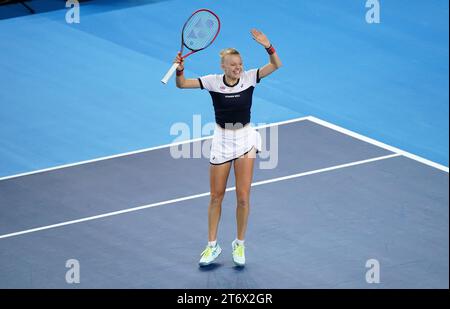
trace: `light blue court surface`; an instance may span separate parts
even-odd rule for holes
[[[54,0],[30,1],[40,14],[24,15],[20,6],[0,6],[0,283],[1,288],[349,288],[448,288],[449,279],[448,108],[449,96],[448,33],[448,1],[381,1],[381,24],[367,24],[365,0],[214,1],[116,1],[96,0],[81,3],[81,24],[66,24],[64,7],[54,11]],[[248,30],[255,26],[269,35],[285,66],[256,86],[251,122],[278,128],[279,139],[277,163],[274,169],[261,169],[264,157],[258,159],[253,182],[250,223],[247,239],[247,266],[239,271],[232,266],[230,244],[235,236],[234,191],[228,192],[224,201],[219,240],[224,250],[216,266],[200,270],[196,264],[206,241],[208,192],[208,158],[173,159],[167,146],[180,136],[169,134],[174,123],[187,123],[191,133],[181,137],[187,140],[211,134],[206,125],[215,122],[211,100],[207,91],[176,89],[173,80],[165,86],[160,83],[178,49],[181,26],[192,11],[205,6],[219,14],[223,28],[213,46],[186,59],[186,75],[194,77],[220,72],[218,53],[224,46],[240,49],[246,69],[260,67],[268,61],[266,52],[252,40]],[[80,285],[66,284],[66,260],[77,259],[83,269]],[[381,268],[381,283],[366,283],[366,261],[376,258]],[[208,138],[187,145],[208,143]],[[98,158],[133,152],[108,159]],[[234,187],[231,176],[227,187]]]
[[[81,3],[81,24],[67,24],[65,20],[66,9],[6,19],[10,6],[0,6],[0,37],[0,76],[5,81],[0,88],[0,177],[170,143],[176,138],[170,135],[170,127],[178,121],[192,125],[194,114],[201,115],[203,124],[214,121],[209,95],[203,90],[177,90],[173,83],[164,87],[159,81],[168,68],[179,46],[180,29],[186,17],[198,7],[209,7],[221,16],[223,27],[217,41],[208,49],[187,59],[187,75],[193,77],[220,71],[217,53],[224,47],[233,46],[242,51],[246,68],[260,67],[267,62],[267,54],[250,38],[250,27],[258,27],[270,37],[285,66],[259,85],[255,93],[252,119],[253,123],[269,123],[309,115],[318,117],[443,165],[448,167],[448,2],[443,0],[429,2],[400,0],[381,3],[381,24],[368,24],[365,20],[366,8],[363,0],[274,1],[141,1],[93,1]],[[55,4],[52,0],[30,2],[39,11]]]

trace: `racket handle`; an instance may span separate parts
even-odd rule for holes
[[[174,63],[170,69],[168,71],[161,81],[162,83],[166,84],[175,71],[176,69],[179,65],[179,63]]]

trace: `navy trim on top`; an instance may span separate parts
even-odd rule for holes
[[[227,83],[225,77],[225,73],[223,76],[223,83],[227,86],[232,88],[233,87],[234,87],[239,84],[240,80],[239,78],[234,85],[231,85]]]
[[[198,78],[200,85],[200,87],[203,91],[204,88],[202,83],[201,78]]]

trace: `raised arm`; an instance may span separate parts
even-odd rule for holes
[[[275,50],[268,39],[265,34],[255,29],[252,29],[251,32],[253,39],[266,48],[266,49],[269,54],[269,63],[263,66],[259,71],[259,78],[263,78],[269,75],[273,72],[275,71],[282,66],[281,60],[279,58]]]
[[[180,63],[176,71],[176,86],[179,88],[200,88],[200,82],[196,79],[186,79],[184,76],[184,60],[181,56],[181,53],[179,52],[175,60],[176,63]]]

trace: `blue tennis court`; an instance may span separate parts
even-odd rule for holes
[[[275,4],[269,1],[145,1],[81,1],[79,25],[66,23],[64,1],[27,1],[37,12],[31,15],[21,4],[0,5],[0,73],[4,81],[0,89],[0,288],[210,288],[218,289],[339,288],[449,288],[448,77],[448,1],[425,4],[421,1],[382,2],[380,24],[367,24],[365,1],[285,1]],[[256,160],[251,193],[251,211],[246,241],[247,266],[236,269],[231,258],[231,243],[236,235],[236,191],[233,172],[228,181],[218,239],[224,251],[214,265],[199,269],[198,257],[207,239],[207,209],[210,196],[208,162],[214,114],[208,94],[200,90],[178,90],[172,82],[165,86],[159,83],[179,48],[179,30],[185,17],[200,7],[208,7],[220,16],[223,27],[214,45],[186,60],[186,75],[194,77],[220,71],[218,53],[223,47],[235,46],[243,54],[245,68],[256,68],[266,63],[268,58],[252,41],[248,30],[255,25],[270,35],[285,66],[255,87],[251,121],[262,135],[264,148]],[[79,262],[79,283],[67,283],[68,261]],[[378,263],[379,283],[370,283],[367,278],[372,260]],[[172,130],[177,123],[189,129],[185,135],[174,134]],[[189,155],[183,158],[173,155],[184,149]],[[253,9],[256,17],[246,16]]]

